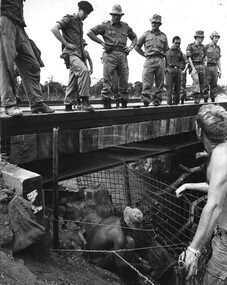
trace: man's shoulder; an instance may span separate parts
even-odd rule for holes
[[[227,166],[227,142],[223,142],[223,143],[218,144],[214,149],[212,152],[211,158],[212,158],[211,162],[216,160],[217,164],[222,164]]]

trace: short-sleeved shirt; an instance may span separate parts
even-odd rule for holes
[[[73,50],[65,47],[63,47],[63,54],[74,54],[80,58],[83,58],[83,22],[74,14],[72,15],[67,15],[63,17],[60,21],[56,21],[61,25],[62,34],[65,40],[69,43],[74,44],[76,45],[76,49]]]
[[[166,59],[167,66],[175,66],[180,68],[181,67],[186,64],[185,63],[185,62],[183,54],[181,50],[181,49],[173,47],[172,47],[168,50],[167,50],[165,55]]]
[[[19,25],[23,27],[26,27],[23,14],[23,1],[25,0],[1,0],[1,6],[0,4],[1,10],[1,16],[5,16],[12,20],[14,23]]]
[[[121,21],[120,24],[116,25],[111,21],[105,21],[91,29],[94,33],[96,35],[101,35],[103,38],[104,42],[108,45],[121,47],[125,47],[127,43],[127,37],[131,40],[133,40],[136,36],[131,27],[126,23]]]
[[[157,56],[160,55],[164,57],[166,52],[169,48],[168,41],[166,36],[163,32],[159,31],[158,33],[154,33],[153,31],[147,31],[139,38],[137,42],[137,46],[141,48],[144,44],[144,53],[145,57],[147,57],[157,55]]]
[[[189,44],[186,49],[186,55],[187,57],[191,57],[193,63],[197,63],[197,64],[201,63],[202,64],[204,62],[206,54],[205,46],[202,44],[198,45],[195,41],[194,43]]]
[[[217,64],[217,63],[221,56],[221,50],[219,46],[218,45],[214,45],[213,42],[209,44],[208,43],[205,47],[207,56],[207,62],[210,63]]]

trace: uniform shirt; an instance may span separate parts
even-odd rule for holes
[[[6,16],[16,24],[17,24],[23,27],[26,27],[23,14],[23,1],[25,0],[1,0],[1,5],[0,3],[1,11],[1,16]]]
[[[206,45],[205,47],[207,55],[207,62],[210,63],[217,64],[217,63],[221,56],[221,50],[219,46],[218,45],[214,45],[212,41],[211,43]]]
[[[181,67],[184,65],[185,65],[184,57],[182,52],[181,49],[177,48],[176,48],[172,46],[169,50],[168,49],[165,55],[166,58],[166,62],[167,66],[176,66],[180,68]]]
[[[154,31],[147,31],[139,38],[137,42],[137,46],[141,48],[144,44],[144,53],[145,57],[148,57],[154,55],[160,55],[164,57],[167,50],[169,49],[168,42],[166,35],[162,32],[160,31],[157,33],[152,32]]]
[[[186,53],[187,57],[191,57],[193,63],[203,63],[205,59],[206,53],[205,46],[203,44],[197,45],[197,43],[195,42],[193,43],[192,43],[187,46]]]
[[[102,35],[105,44],[112,46],[125,47],[127,42],[127,37],[131,40],[133,40],[136,36],[132,29],[128,24],[124,22],[120,22],[119,26],[115,24],[111,21],[105,21],[91,29],[94,33],[96,35]]]
[[[69,43],[74,44],[76,45],[76,49],[72,50],[63,46],[63,54],[74,54],[80,58],[82,59],[83,57],[83,52],[82,52],[84,47],[83,42],[83,22],[74,14],[72,15],[66,15],[59,21],[56,22],[60,24],[62,30],[62,34],[65,40]]]

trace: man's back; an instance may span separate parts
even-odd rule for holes
[[[225,199],[223,199],[223,206],[220,214],[218,220],[218,226],[227,230],[227,176],[227,142],[223,142],[225,143],[218,144],[214,149],[211,156],[207,169],[207,180],[210,185],[210,187],[215,187],[216,189],[220,189],[225,192]],[[220,200],[222,198],[221,193],[217,192],[216,195],[220,196]],[[223,187],[219,188],[219,185]],[[210,183],[211,181],[212,185]]]

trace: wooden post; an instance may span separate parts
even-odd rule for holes
[[[132,202],[131,200],[131,196],[129,182],[129,176],[128,165],[126,164],[124,164],[124,178],[125,190],[126,198],[127,206],[131,206]]]
[[[58,148],[59,144],[58,137],[58,132],[59,128],[54,128],[53,131],[53,247],[54,249],[58,249],[59,247],[59,233],[58,214],[58,168]]]

